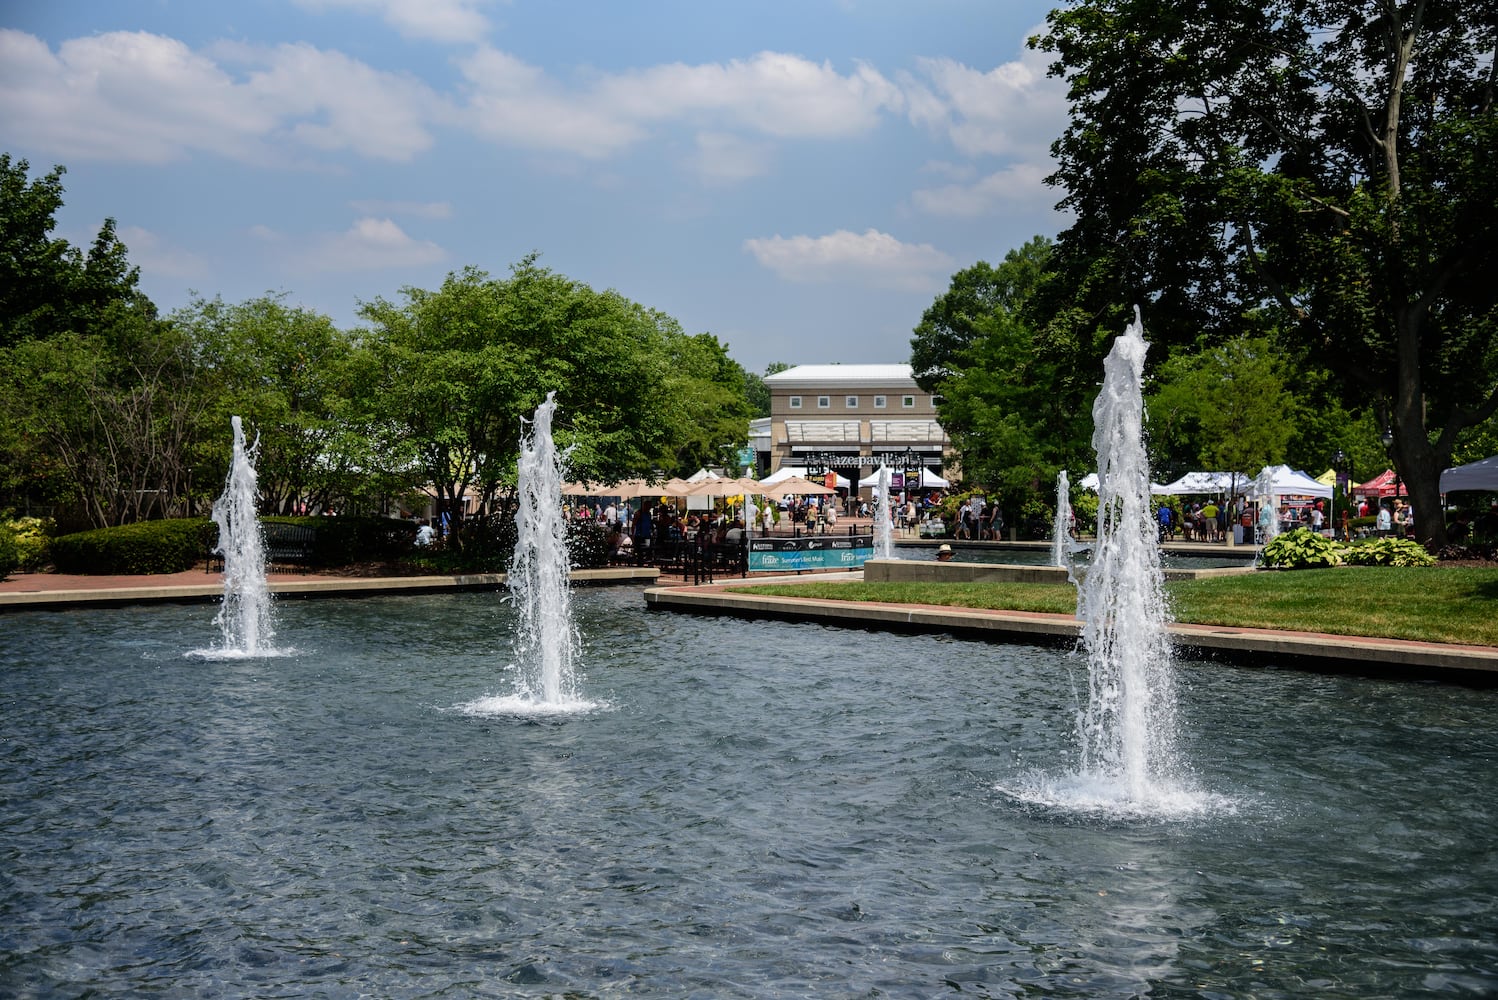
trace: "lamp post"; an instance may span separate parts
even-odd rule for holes
[[[1400,495],[1401,483],[1397,462],[1393,460],[1392,449],[1394,438],[1391,428],[1387,425],[1381,437],[1382,444],[1389,455],[1391,463],[1394,467],[1395,477],[1394,481],[1395,487],[1394,496],[1396,503]]]
[[[1335,510],[1335,501],[1337,493],[1350,490],[1351,471],[1347,471],[1348,459],[1343,450],[1339,449],[1333,455],[1334,483],[1334,489],[1331,506],[1332,512],[1332,529],[1334,538],[1336,533]],[[1344,507],[1343,522],[1348,519],[1348,511],[1350,507],[1350,495]],[[1350,531],[1344,523],[1343,540],[1350,540]]]

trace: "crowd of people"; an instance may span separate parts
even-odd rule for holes
[[[1233,524],[1258,527],[1261,538],[1275,531],[1283,533],[1303,527],[1319,533],[1326,529],[1341,530],[1341,526],[1330,523],[1326,500],[1318,499],[1300,503],[1285,503],[1276,510],[1273,506],[1260,506],[1257,517],[1253,517],[1246,499],[1239,496],[1233,503],[1219,503],[1213,499],[1185,504],[1178,514],[1169,503],[1160,503],[1156,512],[1160,541],[1174,540],[1178,532],[1184,541],[1218,542],[1225,539]],[[1360,529],[1365,534],[1381,536],[1414,536],[1415,518],[1413,507],[1403,498],[1381,500],[1375,497],[1361,497],[1350,509],[1338,512],[1346,517],[1373,518],[1372,524]],[[1498,505],[1494,505],[1493,517],[1498,520]],[[1464,534],[1467,526],[1464,522],[1458,534]]]

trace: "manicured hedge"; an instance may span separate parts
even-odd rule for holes
[[[56,572],[99,575],[126,575],[171,573],[189,570],[202,558],[216,535],[216,526],[208,519],[175,519],[145,522],[66,535],[53,539],[49,547]]]

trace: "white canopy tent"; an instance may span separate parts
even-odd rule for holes
[[[1466,490],[1498,490],[1498,454],[1472,463],[1446,469],[1441,475],[1439,482],[1439,491],[1443,493]]]
[[[1272,496],[1292,495],[1331,498],[1335,489],[1330,485],[1322,484],[1302,471],[1294,470],[1285,465],[1265,466],[1258,479],[1246,481],[1244,485],[1246,489],[1251,489],[1268,473]]]
[[[1095,471],[1084,476],[1076,485],[1082,489],[1096,493],[1100,487],[1100,477]],[[1151,482],[1150,491],[1152,495],[1166,495],[1169,487]]]
[[[1177,480],[1160,487],[1153,487],[1152,492],[1161,495],[1177,495],[1220,494],[1232,492],[1243,492],[1252,482],[1251,478],[1241,473],[1223,472],[1189,472]]]

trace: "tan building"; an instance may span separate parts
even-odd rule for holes
[[[869,480],[883,459],[891,471],[914,471],[918,465],[939,476],[950,450],[950,442],[938,422],[932,396],[917,387],[910,364],[801,365],[764,378],[772,394],[768,438],[759,439],[769,447],[768,471],[772,473],[784,466],[803,466],[816,473],[832,470],[852,480]]]

